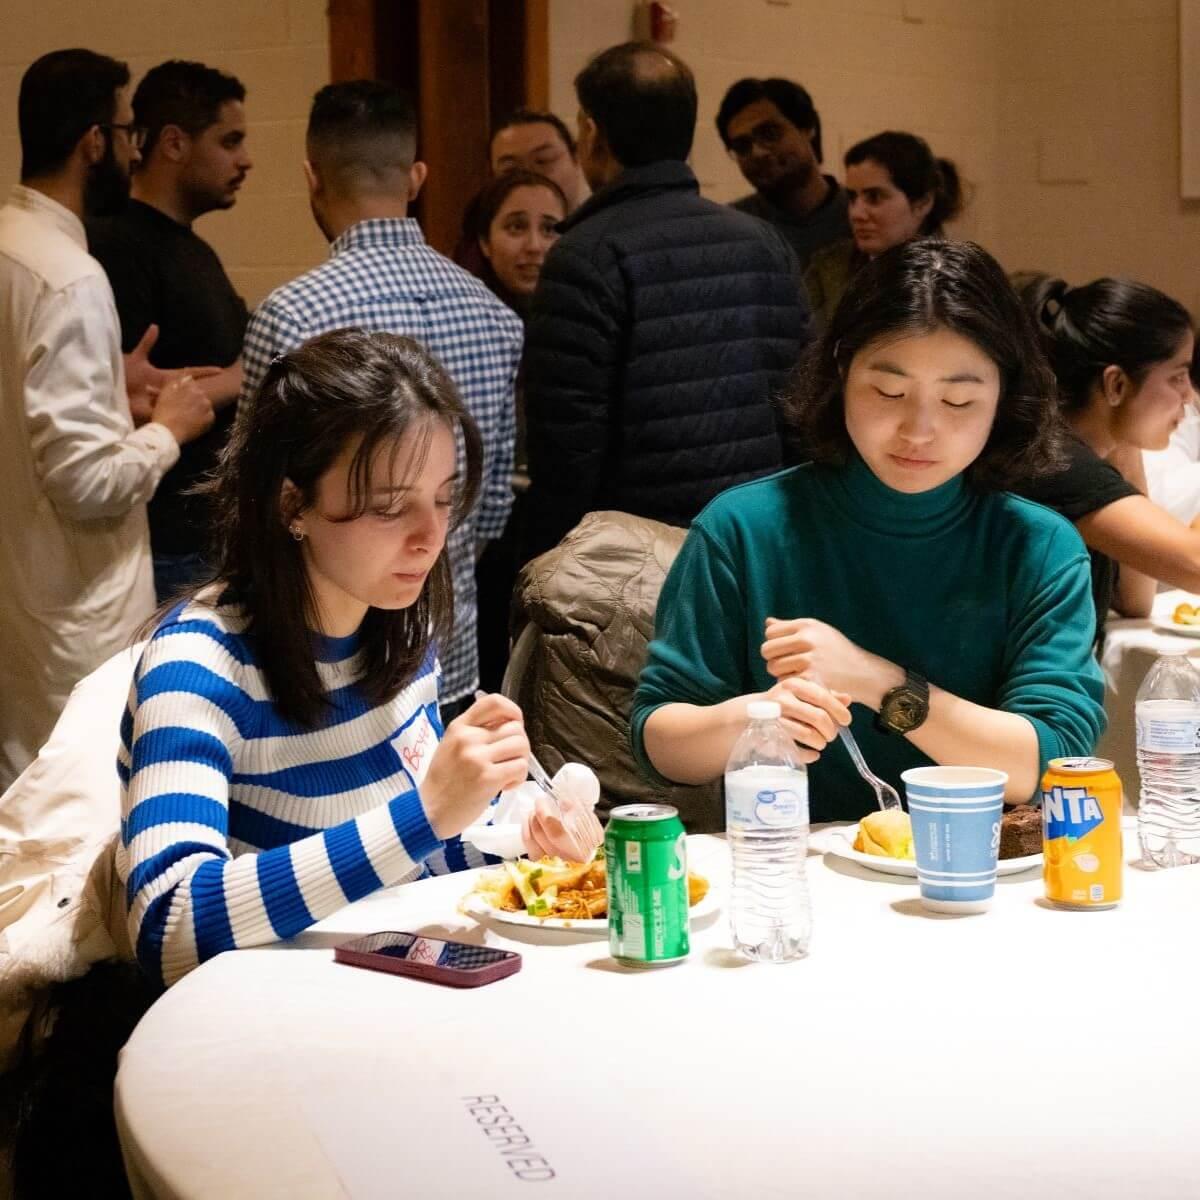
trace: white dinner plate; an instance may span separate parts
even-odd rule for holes
[[[837,857],[854,862],[877,872],[894,875],[915,878],[917,874],[915,861],[866,854],[854,849],[853,844],[858,832],[858,823],[832,831],[834,836],[829,839],[827,851]],[[997,875],[1002,876],[1021,873],[1032,868],[1041,868],[1044,857],[1040,854],[998,860]]]
[[[1179,624],[1172,620],[1171,615],[1152,615],[1151,620],[1154,627],[1160,631],[1185,637],[1200,638],[1200,625],[1187,625]]]
[[[480,892],[470,892],[460,906],[460,911],[477,918],[485,918],[508,924],[538,928],[547,928],[606,935],[608,928],[607,917],[600,918],[578,919],[552,917],[540,918],[523,911],[508,911],[496,908]],[[689,909],[689,920],[694,922],[716,912],[719,906],[710,884],[710,889],[703,899]]]

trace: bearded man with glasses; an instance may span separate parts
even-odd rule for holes
[[[744,78],[731,86],[723,99],[715,122],[723,144],[754,191],[731,206],[771,223],[791,245],[803,271],[816,250],[849,237],[848,200],[845,190],[833,176],[821,173],[822,151],[820,117],[807,90],[790,80]]]

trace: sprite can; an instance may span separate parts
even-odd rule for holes
[[[676,808],[659,804],[633,804],[612,809],[605,837],[609,941],[612,957],[626,966],[653,967],[682,961],[689,953],[689,920],[686,835]]]

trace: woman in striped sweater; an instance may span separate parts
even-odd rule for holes
[[[484,862],[455,836],[483,815],[493,797],[526,779],[528,747],[520,709],[500,695],[482,698],[443,731],[438,713],[436,644],[452,615],[451,579],[443,548],[450,521],[471,509],[480,476],[481,441],[444,371],[416,342],[394,335],[343,330],[318,337],[273,362],[254,400],[242,408],[212,488],[218,532],[218,578],[165,615],[138,664],[124,720],[119,761],[124,810],[117,870],[125,882],[131,935],[142,968],[167,986],[216,952],[284,939],[379,887]],[[599,844],[599,824],[587,813],[591,847],[577,845],[551,813],[540,809],[525,825],[527,851],[577,857]]]

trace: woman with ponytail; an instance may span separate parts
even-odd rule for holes
[[[961,213],[964,203],[961,181],[955,164],[948,159],[935,157],[925,140],[908,132],[886,131],[854,144],[844,156],[852,238],[834,244],[814,255],[804,279],[815,318],[823,329],[852,277],[865,261],[918,237],[943,237],[945,224]]]
[[[1093,589],[1100,635],[1110,606],[1123,616],[1147,616],[1151,609],[1157,580],[1200,593],[1200,535],[1148,500],[1141,452],[1164,448],[1196,395],[1190,375],[1194,349],[1192,319],[1180,303],[1153,288],[1133,281],[1103,277],[1077,289],[1046,275],[1034,275],[1018,281],[1019,292],[1037,322],[1057,382],[1059,405],[1070,430],[1067,471],[1027,484],[1021,491],[1074,521],[1092,556]]]

